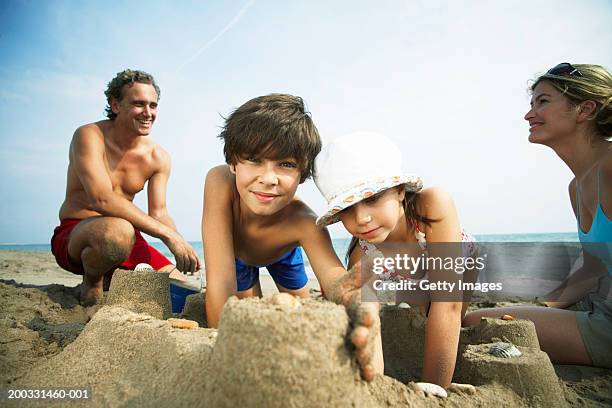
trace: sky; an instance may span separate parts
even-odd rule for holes
[[[130,67],[152,73],[161,88],[158,115],[151,137],[171,154],[173,165],[168,190],[168,208],[184,238],[199,242],[204,174],[212,167],[223,163],[222,144],[217,138],[225,116],[252,97],[277,92],[299,95],[304,99],[324,142],[354,131],[370,131],[385,134],[397,143],[404,157],[405,171],[421,175],[426,186],[439,186],[453,195],[463,227],[474,234],[576,231],[576,225],[566,189],[573,174],[550,148],[528,143],[528,124],[523,118],[529,107],[528,81],[560,62],[595,63],[612,70],[612,2],[605,0],[575,1],[450,1],[258,1],[71,1],[1,0],[0,9],[0,243],[49,243],[65,193],[68,146],[77,126],[104,119],[104,87],[118,72]],[[297,192],[318,214],[325,210],[325,202],[312,181],[305,182]],[[334,237],[349,236],[339,224],[330,230]],[[146,211],[146,190],[134,202]]]

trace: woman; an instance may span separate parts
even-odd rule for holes
[[[534,322],[542,350],[547,352],[553,363],[591,365],[612,368],[612,297],[609,293],[612,276],[612,146],[610,139],[612,132],[612,75],[605,68],[595,65],[576,65],[561,63],[536,79],[532,87],[531,108],[524,117],[530,124],[529,142],[547,145],[563,160],[575,176],[569,184],[569,196],[577,220],[579,237],[583,247],[583,266],[571,277],[573,294],[569,297],[564,293],[564,302],[549,302],[547,307],[513,307],[480,310],[467,314],[463,322],[464,326],[477,325],[481,317],[498,317],[505,314]],[[563,309],[575,303],[577,311]]]

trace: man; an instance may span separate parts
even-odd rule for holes
[[[113,270],[117,267],[132,269],[139,263],[147,263],[160,272],[171,272],[171,277],[182,277],[177,271],[192,272],[199,269],[200,262],[193,248],[180,236],[166,209],[166,189],[171,167],[169,154],[148,137],[157,114],[159,89],[152,76],[144,72],[129,69],[119,73],[109,84],[105,93],[107,100],[106,114],[108,119],[79,127],[75,132],[70,146],[66,196],[59,212],[60,224],[55,230],[51,243],[53,252],[59,265],[64,269],[83,276],[80,297],[81,304],[88,306],[95,304],[102,297],[103,283],[108,283]],[[162,240],[176,258],[176,267],[144,240],[140,231]],[[135,195],[143,189],[147,183],[148,215],[132,204]]]

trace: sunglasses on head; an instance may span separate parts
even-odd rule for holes
[[[559,64],[547,71],[547,75],[564,76],[564,75],[571,76],[583,77],[582,73],[570,63],[564,62]]]

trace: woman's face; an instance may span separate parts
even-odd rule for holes
[[[347,230],[354,236],[372,243],[382,243],[396,227],[404,213],[402,203],[404,199],[405,193],[403,186],[390,188],[373,196],[363,200],[339,213],[339,217]]]
[[[529,122],[529,142],[548,145],[552,143],[573,137],[576,130],[576,120],[577,110],[572,107],[569,101],[562,93],[555,89],[549,81],[545,80],[541,80],[534,89],[531,101],[531,108],[523,118]]]

